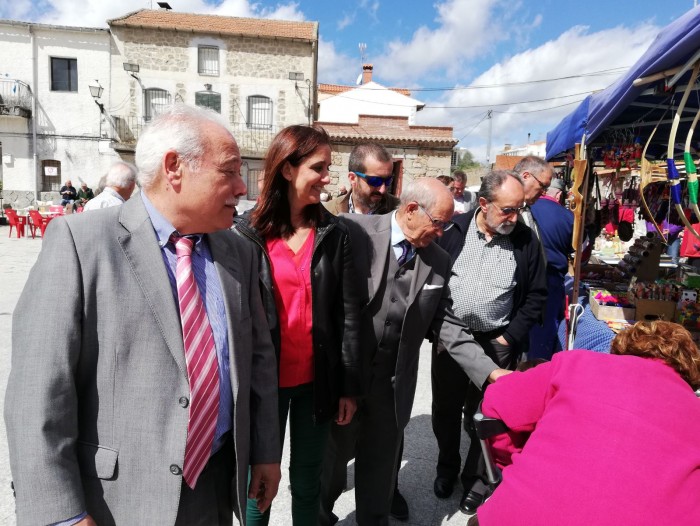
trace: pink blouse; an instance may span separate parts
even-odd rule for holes
[[[270,258],[276,305],[279,319],[281,343],[279,370],[279,387],[292,387],[312,382],[314,377],[312,326],[312,300],[310,274],[310,267],[314,244],[315,231],[311,230],[300,250],[295,254],[283,239],[278,238],[266,240],[267,250]]]

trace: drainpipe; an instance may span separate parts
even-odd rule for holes
[[[33,159],[34,181],[34,188],[35,200],[39,200],[39,178],[37,152],[37,107],[36,92],[38,84],[38,77],[37,56],[35,35],[30,24],[29,31],[31,36],[32,58],[32,87],[30,88],[32,92],[32,139]]]

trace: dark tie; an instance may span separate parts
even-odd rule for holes
[[[411,247],[410,243],[405,239],[398,244],[402,251],[398,259],[399,266],[402,266],[406,261],[410,253]]]

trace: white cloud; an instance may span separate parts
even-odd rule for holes
[[[318,65],[319,75],[319,81],[323,83],[338,83],[351,85],[355,83],[355,76],[361,72],[361,65],[359,59],[350,57],[336,50],[333,42],[320,37],[319,42],[319,61]]]
[[[432,29],[424,25],[416,30],[409,41],[395,40],[389,43],[387,51],[377,58],[374,62],[383,79],[393,82],[411,83],[419,80],[427,74],[439,70],[451,76],[462,70],[462,61],[480,56],[488,46],[507,37],[507,33],[499,30],[498,18],[493,15],[493,9],[499,4],[499,0],[447,0],[436,5],[437,12],[436,27]]]
[[[558,106],[581,99],[586,96],[568,97],[562,96],[606,88],[635,63],[647,48],[660,29],[648,23],[635,27],[620,27],[592,33],[586,27],[578,26],[567,31],[554,40],[501,61],[473,80],[470,86],[491,85],[571,76],[623,67],[618,74],[580,77],[561,81],[479,89],[451,91],[441,98],[426,104],[453,107],[440,109],[426,109],[418,114],[418,121],[422,124],[449,125],[454,126],[454,137],[460,138],[469,132],[490,107],[494,109],[491,158],[506,144],[524,145],[530,132],[532,140],[544,140],[547,132],[577,106],[573,104],[548,111],[534,111]],[[478,160],[485,160],[488,135],[488,123],[484,120],[459,146],[470,148]],[[556,98],[560,98],[545,102],[500,106],[496,105],[510,102]],[[466,106],[484,106],[479,108],[462,108]]]
[[[119,2],[106,2],[99,0],[85,0],[81,2],[74,0],[45,0],[38,2],[27,0],[20,0],[12,2],[4,2],[0,9],[0,18],[32,21],[51,24],[90,27],[106,27],[107,20],[123,16],[131,12],[150,7],[149,1],[143,0],[123,0]],[[299,8],[298,2],[290,2],[277,5],[273,8],[267,8],[250,0],[224,0],[218,5],[213,5],[203,0],[177,0],[176,11],[189,13],[212,14],[227,16],[273,18],[287,20],[304,20],[305,16]],[[155,8],[156,0],[152,0]]]
[[[337,22],[336,26],[337,30],[341,31],[354,22],[355,18],[355,13],[344,13],[343,18]]]

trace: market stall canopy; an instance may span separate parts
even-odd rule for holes
[[[563,156],[585,137],[585,143],[589,145],[604,139],[603,132],[626,131],[646,138],[659,121],[664,118],[655,136],[661,146],[668,139],[673,113],[667,111],[672,104],[677,105],[688,82],[693,64],[700,58],[700,6],[692,9],[662,30],[646,52],[626,74],[606,89],[589,96],[572,112],[547,134],[546,159],[551,160]],[[689,98],[684,110],[678,137],[685,137],[691,122],[700,106],[700,98],[696,90]],[[675,82],[670,90],[666,88],[667,83]],[[653,157],[655,153],[653,146],[649,152]]]

